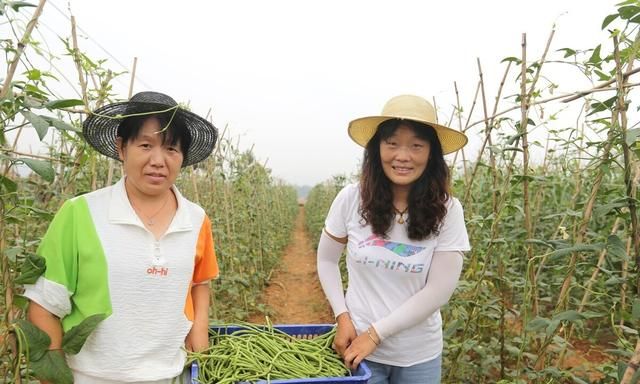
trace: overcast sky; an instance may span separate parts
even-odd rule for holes
[[[418,1],[396,0],[251,1],[75,0],[48,0],[36,39],[43,40],[57,53],[55,34],[65,37],[70,34],[69,9],[76,18],[80,31],[80,48],[96,59],[105,57],[113,70],[129,70],[135,56],[138,60],[134,91],[153,90],[167,93],[180,102],[190,103],[193,111],[203,115],[211,108],[214,124],[221,129],[228,124],[232,136],[237,138],[244,149],[253,146],[255,155],[277,176],[291,183],[313,185],[338,174],[355,172],[363,151],[347,137],[346,129],[349,121],[362,116],[378,114],[387,99],[398,94],[411,93],[437,100],[441,121],[447,119],[455,102],[453,83],[457,82],[463,106],[470,105],[477,82],[477,59],[481,59],[488,91],[495,91],[504,70],[503,57],[520,56],[522,33],[527,34],[529,60],[539,59],[554,22],[557,26],[552,50],[567,47],[578,49],[592,48],[607,39],[607,33],[600,30],[602,18],[615,11],[615,2],[574,0]],[[124,75],[113,84],[123,98],[127,95],[129,75]],[[584,90],[584,83],[561,82],[561,91]],[[64,91],[63,97],[78,97],[70,91]],[[71,82],[78,78],[75,73],[67,73]]]

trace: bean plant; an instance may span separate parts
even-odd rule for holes
[[[324,221],[335,196],[353,177],[350,178],[344,175],[338,175],[323,183],[315,185],[309,192],[305,206],[305,228],[314,247],[317,247],[321,232],[324,226]]]

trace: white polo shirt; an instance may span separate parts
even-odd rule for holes
[[[90,315],[102,313],[109,315],[89,337],[79,354],[66,356],[69,365],[76,374],[76,383],[125,382],[148,382],[172,378],[180,374],[185,363],[184,340],[192,325],[193,315],[191,287],[217,277],[218,272],[210,221],[202,208],[186,199],[172,186],[178,202],[177,211],[166,233],[158,241],[145,227],[133,209],[127,197],[123,178],[117,184],[68,200],[55,216],[39,246],[38,254],[46,259],[47,270],[34,285],[28,285],[24,295],[62,319],[63,330],[67,331]]]

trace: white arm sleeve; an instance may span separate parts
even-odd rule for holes
[[[345,246],[327,235],[323,230],[320,239],[317,252],[317,269],[320,282],[324,292],[329,302],[336,317],[340,314],[347,311],[339,266],[339,261]]]
[[[372,324],[382,340],[400,331],[413,326],[425,320],[449,300],[455,289],[462,269],[463,261],[462,253],[454,251],[436,251],[433,256],[426,284],[423,288],[388,315]]]

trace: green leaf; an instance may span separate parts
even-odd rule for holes
[[[21,111],[21,114],[29,121],[36,131],[41,141],[46,135],[48,130],[49,124],[45,119],[38,115],[37,115],[30,111]]]
[[[510,146],[514,145],[515,142],[521,138],[524,134],[524,132],[520,132],[510,136],[508,136],[505,141],[505,145]],[[517,124],[519,125],[519,121]]]
[[[447,338],[451,337],[456,331],[463,328],[464,326],[464,322],[460,319],[456,319],[455,321],[451,322],[450,323],[445,329],[443,333],[444,337]]]
[[[34,214],[38,217],[46,221],[50,221],[53,217],[54,216],[51,212],[29,205],[17,205],[17,207],[27,210]]]
[[[521,60],[515,57],[507,57],[500,61],[502,62],[500,63],[505,62],[514,62],[519,65],[520,61]]]
[[[597,64],[601,62],[602,60],[600,56],[601,45],[598,45],[593,51],[593,52],[591,56],[587,62],[593,64]]]
[[[578,377],[573,374],[571,374],[572,378],[576,384],[589,384],[589,382],[585,381]]]
[[[54,170],[49,163],[41,160],[32,159],[28,158],[18,158],[17,160],[22,162],[44,179],[49,182],[53,182],[55,175]]]
[[[553,246],[547,242],[543,240],[537,239],[527,239],[523,242],[526,244],[534,244],[546,247],[553,248]]]
[[[536,125],[535,123],[532,119],[528,118],[527,120],[527,124],[525,125],[530,125],[534,126]],[[516,121],[515,127],[519,132],[521,126],[520,121],[518,121],[517,123]]]
[[[559,379],[563,377],[563,371],[555,367],[547,367],[540,371],[546,375],[550,375],[554,378]]]
[[[12,8],[15,12],[19,12],[19,8],[24,7],[37,7],[35,6],[37,5],[22,1],[17,1],[13,2],[8,2],[8,3]]]
[[[623,6],[618,9],[618,12],[621,18],[625,20],[628,20],[640,13],[640,7],[636,6]]]
[[[28,306],[29,301],[26,297],[19,295],[15,295],[13,301],[13,305],[23,311],[23,313],[26,313]]]
[[[604,284],[608,286],[619,286],[619,285],[624,283],[625,281],[626,280],[616,276],[613,276],[606,280],[605,280]]]
[[[597,74],[600,81],[607,81],[611,79],[611,75],[605,73],[597,69],[593,71]]]
[[[580,244],[573,246],[556,250],[548,254],[548,259],[555,259],[560,257],[565,256],[574,252],[596,252],[602,250],[602,244]]]
[[[43,108],[43,102],[40,100],[36,98],[28,96],[24,98],[24,106],[28,108],[29,109],[39,109]]]
[[[640,136],[640,128],[634,128],[636,129],[631,129],[626,132],[626,135],[625,140],[626,144],[630,146],[638,140],[638,136]]]
[[[527,181],[527,182],[531,182],[535,181],[535,177],[531,175],[527,175],[515,174],[509,182],[513,185]]]
[[[620,212],[620,209],[628,206],[626,199],[627,198],[623,198],[603,205],[599,205],[595,208],[593,212],[595,217],[600,217],[609,215],[613,213]]]
[[[608,316],[608,314],[604,313],[590,311],[586,311],[581,313],[585,320],[586,319],[597,318],[599,317]]]
[[[47,96],[48,94],[46,90],[47,89],[42,89],[37,86],[38,85],[32,84],[27,83],[23,85],[23,89],[28,96],[41,100],[43,102],[47,100]]]
[[[4,255],[10,260],[15,262],[17,257],[17,255],[21,254],[24,250],[22,247],[17,246],[15,247],[8,248],[4,250]]]
[[[620,238],[616,235],[610,235],[607,240],[606,247],[607,251],[610,255],[615,257],[619,259],[626,260],[628,257],[626,252],[625,245]]]
[[[12,180],[4,176],[0,175],[0,185],[1,185],[10,193],[15,193],[17,190],[17,184]]]
[[[614,96],[602,102],[603,104],[609,108],[612,108],[617,101],[618,97],[619,96]]]
[[[16,321],[17,327],[22,331],[27,341],[29,361],[36,361],[42,358],[48,350],[51,343],[51,340],[47,333],[46,333],[31,323],[22,319]]]
[[[517,147],[505,147],[502,152],[507,152],[511,151],[518,152],[523,152],[523,150],[521,148]]]
[[[582,314],[575,310],[568,310],[557,314],[553,316],[553,320],[564,321],[568,321],[573,322],[577,320],[584,320],[585,317]]]
[[[618,17],[618,14],[612,14],[605,17],[602,24],[601,28],[603,31],[606,27],[608,25],[614,20]]]
[[[27,78],[30,80],[38,80],[41,78],[42,74],[40,70],[36,69],[32,69],[26,72],[26,74]]]
[[[625,362],[619,360],[618,362],[617,360],[617,370],[618,382],[621,382],[622,378],[623,377],[627,367],[626,363],[623,363]]]
[[[60,109],[67,108],[84,105],[83,101],[79,99],[63,99],[59,100],[53,100],[48,102],[44,104],[45,107],[52,110],[55,109]]]
[[[631,335],[636,336],[639,334],[638,330],[629,327],[624,325],[621,325],[620,328],[623,332],[623,333]]]
[[[592,110],[587,116],[589,116],[595,113],[603,111],[612,108],[617,99],[617,95],[604,101],[598,101],[594,102],[591,106]]]
[[[576,51],[572,49],[568,48],[562,48],[557,50],[558,51],[563,51],[565,52],[563,57],[566,58],[572,56],[574,56],[576,53]]]
[[[64,355],[58,350],[54,351],[47,351],[41,359],[31,362],[30,366],[34,374],[38,379],[58,384],[73,384],[73,376],[71,371],[67,364]]]
[[[631,384],[638,384],[640,381],[640,370],[636,370],[631,378],[629,382]]]
[[[537,317],[527,323],[526,330],[531,331],[538,331],[548,326],[550,322],[550,320],[546,318],[541,317]]]
[[[105,314],[96,314],[86,318],[79,324],[68,331],[64,334],[62,342],[62,349],[69,354],[77,354],[81,349],[87,338],[94,330],[98,325],[102,321],[108,316]]]
[[[80,133],[83,131],[81,129],[69,124],[62,120],[53,118],[50,118],[52,125],[59,130],[63,130],[70,131],[78,133]]]
[[[632,308],[632,317],[635,321],[636,320],[640,319],[640,299],[636,298],[633,303]]]
[[[560,320],[554,319],[552,319],[546,328],[545,333],[547,338],[551,337],[553,335],[560,324]]]
[[[590,116],[596,113],[604,111],[608,109],[604,104],[600,102],[596,102],[591,105],[591,110],[588,114],[587,116]]]
[[[17,284],[34,284],[41,275],[45,272],[46,268],[46,260],[42,257],[38,255],[30,253],[25,259],[22,265],[20,275],[13,281]]]

